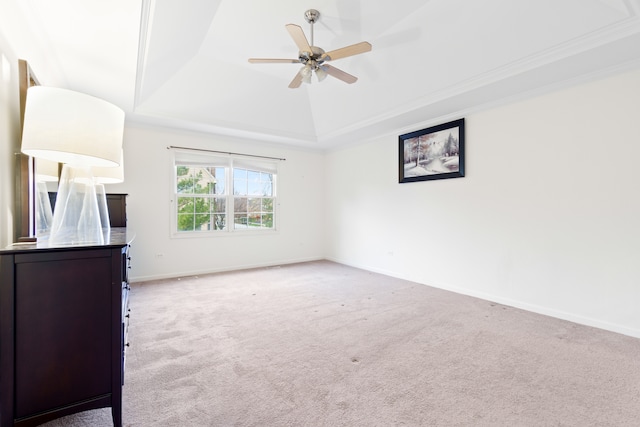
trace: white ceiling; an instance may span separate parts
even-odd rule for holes
[[[28,60],[43,84],[65,87],[103,98],[125,109],[129,120],[325,149],[392,130],[414,130],[422,124],[456,118],[484,107],[618,71],[640,66],[640,0],[405,0],[393,1],[333,0],[110,0],[1,0],[13,16],[0,19],[20,57]],[[297,64],[248,64],[248,57],[297,58],[297,48],[284,27],[289,23],[301,25],[310,39],[310,30],[303,15],[311,7],[322,13],[315,27],[314,44],[328,51],[365,40],[372,44],[373,51],[330,63],[360,79],[353,85],[331,78],[290,90],[287,86],[301,66]]]

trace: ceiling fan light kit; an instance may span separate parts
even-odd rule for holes
[[[299,50],[298,59],[284,59],[252,58],[248,59],[250,63],[299,63],[303,65],[289,85],[289,88],[298,88],[303,83],[311,83],[311,78],[314,72],[318,81],[322,81],[329,75],[351,85],[357,81],[356,77],[326,63],[326,62],[351,56],[371,51],[372,47],[371,44],[365,41],[327,52],[321,48],[314,45],[314,23],[317,22],[320,16],[320,12],[314,9],[308,9],[304,15],[305,19],[310,25],[311,44],[307,39],[301,27],[295,24],[288,24],[285,26]]]

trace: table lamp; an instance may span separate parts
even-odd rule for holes
[[[38,236],[48,235],[52,222],[52,208],[50,199],[48,193],[48,183],[58,185],[59,177],[58,163],[44,159],[36,159],[35,165],[36,205],[36,214],[35,218],[36,230]]]
[[[103,100],[84,94],[65,89],[40,86],[34,86],[28,89],[27,94],[22,141],[22,153],[35,157],[63,163],[49,237],[49,245],[104,244],[104,239],[97,198],[95,183],[91,167],[118,167],[121,161],[124,113],[121,109]]]
[[[92,167],[92,173],[94,177],[98,202],[98,206],[103,230],[110,231],[110,221],[104,184],[109,184],[120,183],[124,181],[124,157],[121,149],[120,164],[116,167]]]

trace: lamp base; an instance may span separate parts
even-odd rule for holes
[[[36,220],[36,234],[39,238],[49,233],[52,222],[52,212],[51,203],[48,194],[46,184],[45,182],[40,181],[36,183],[37,192],[36,207],[37,205],[36,213],[37,211]]]
[[[103,184],[97,183],[95,186],[100,217],[102,228],[105,231],[110,231],[110,220],[109,216],[108,207],[105,188]]]
[[[90,167],[76,167],[64,164],[62,169],[49,238],[49,245],[53,246],[64,245],[77,245],[104,244],[104,238],[95,184]]]

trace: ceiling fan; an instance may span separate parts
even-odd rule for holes
[[[328,74],[346,83],[351,84],[357,81],[356,77],[326,63],[326,62],[351,56],[371,51],[372,47],[371,44],[365,41],[327,52],[320,48],[314,45],[314,36],[313,27],[314,23],[318,21],[320,14],[317,10],[311,9],[306,11],[304,15],[305,19],[311,26],[311,43],[310,45],[303,31],[302,27],[294,24],[288,24],[285,26],[299,50],[298,59],[286,59],[252,58],[248,59],[250,63],[301,63],[303,66],[296,75],[289,85],[288,88],[299,88],[302,82],[311,83],[311,77],[314,71],[319,82],[324,80]]]

